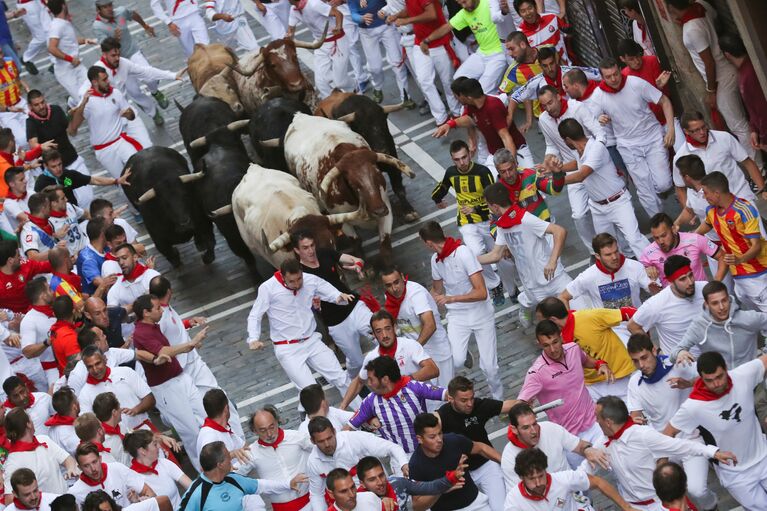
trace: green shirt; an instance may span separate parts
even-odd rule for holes
[[[489,0],[480,0],[476,8],[470,12],[462,9],[450,19],[450,24],[454,29],[459,30],[469,27],[473,33],[479,46],[479,51],[485,55],[490,55],[503,52],[503,48],[496,27],[491,18]]]

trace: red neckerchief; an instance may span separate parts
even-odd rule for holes
[[[613,282],[615,278],[615,275],[622,267],[626,259],[624,255],[620,254],[619,266],[617,270],[613,271],[608,270],[601,262],[599,259],[596,259],[595,266],[602,272],[610,276]]]
[[[696,148],[702,148],[707,146],[708,144],[708,133],[706,140],[703,142],[699,142],[693,138],[689,135],[685,134],[685,138],[687,142],[688,143],[692,146]]]
[[[521,189],[521,182],[522,180],[518,175],[515,183],[511,184],[505,181],[505,179],[501,177],[498,181],[508,190],[513,203],[517,203]]]
[[[102,443],[94,441],[90,442],[95,446],[96,446],[99,453],[104,452],[109,453],[111,452],[111,448],[109,448],[105,447]]]
[[[75,421],[75,417],[64,416],[57,414],[53,414],[44,424],[49,427],[65,425],[69,426],[73,425]]]
[[[47,449],[48,445],[44,442],[40,442],[37,438],[33,436],[32,442],[27,442],[19,440],[11,443],[9,453],[20,452],[30,452],[34,451],[41,446]]]
[[[57,272],[53,272],[53,275],[59,277],[63,281],[65,281],[79,292],[82,292],[82,286],[81,277],[73,273],[66,273],[68,274]]]
[[[15,162],[15,155],[12,154],[4,151],[0,151],[0,156],[13,166]]]
[[[104,65],[104,66],[112,72],[112,76],[115,76],[118,68],[110,65],[103,55],[100,59],[100,60]]]
[[[27,197],[27,193],[26,191],[21,195],[19,196],[17,195],[9,189],[9,190],[6,195],[6,198],[14,200],[23,200]]]
[[[202,427],[207,427],[214,430],[219,432],[233,434],[233,431],[229,428],[222,426],[216,422],[212,419],[206,417]]]
[[[389,348],[385,348],[379,345],[378,348],[379,356],[386,356],[394,360],[397,348],[397,341],[396,336],[393,344]]]
[[[574,342],[574,337],[575,319],[573,311],[568,311],[568,314],[565,320],[565,324],[561,331],[561,336],[564,343]]]
[[[16,509],[25,510],[39,510],[41,505],[37,505],[39,506],[33,508],[25,506],[22,502],[15,497],[13,499],[13,503],[16,508]],[[40,491],[38,488],[38,498],[40,503],[42,503],[41,489]]]
[[[105,488],[104,483],[107,478],[108,467],[105,463],[101,463],[102,472],[102,476],[101,480],[94,480],[87,476],[83,473],[80,474],[80,480],[87,484],[87,485],[92,487],[99,486],[103,489]]]
[[[277,270],[274,274],[275,279],[286,289],[292,292],[294,296],[298,294],[298,290],[294,290],[290,288],[286,285],[283,277],[281,273],[281,271]]]
[[[30,392],[29,395],[29,400],[28,404],[25,408],[25,409],[29,409],[30,408],[34,405],[35,401],[35,399],[34,394]],[[11,403],[9,399],[5,399],[7,400],[3,403],[3,407],[10,409],[12,409],[16,407],[15,405]]]
[[[386,494],[382,498],[389,498],[393,500],[394,504],[394,510],[399,510],[398,503],[398,499],[395,491],[391,483],[387,481]],[[365,492],[369,491],[364,485],[360,485],[357,490],[359,494],[359,492]]]
[[[266,447],[272,447],[275,451],[277,448],[284,439],[285,435],[283,428],[278,428],[278,434],[276,439],[274,442],[268,443],[258,438],[258,444]]]
[[[685,11],[680,18],[678,22],[682,26],[688,22],[697,19],[706,17],[706,11],[704,6],[698,3],[692,3]]]
[[[10,442],[7,437],[6,432],[4,427],[0,426],[0,447],[1,447],[7,451],[11,450],[10,449]]]
[[[460,238],[447,237],[444,244],[442,249],[436,258],[436,262],[440,262],[444,260],[452,254],[458,247],[462,245],[462,242]]]
[[[691,399],[702,401],[712,401],[717,400],[726,395],[731,391],[733,386],[731,377],[728,374],[728,383],[726,391],[720,395],[715,394],[705,387],[705,386],[700,378],[696,379],[689,397]]]
[[[519,27],[521,31],[528,32],[533,32],[539,30],[540,24],[542,17],[538,13],[535,24],[530,24],[524,20],[520,23]]]
[[[558,119],[562,117],[566,112],[568,108],[568,103],[567,99],[563,98],[562,97],[561,102],[560,112],[558,116],[551,116],[557,119]]]
[[[112,426],[105,422],[101,422],[102,427],[104,430],[105,434],[110,435],[115,435],[119,436],[121,440],[124,439],[124,435],[121,431],[119,424],[116,426]]]
[[[521,441],[517,435],[512,431],[512,427],[510,424],[507,430],[507,437],[510,442],[514,445],[522,449],[527,449],[531,447]]]
[[[140,263],[136,263],[133,268],[129,275],[125,276],[124,279],[129,282],[133,282],[144,274],[148,268],[144,265]]]
[[[593,93],[596,88],[597,88],[599,84],[594,80],[588,80],[588,84],[581,97],[579,100],[584,101],[588,99]]]
[[[105,97],[103,98],[109,97],[112,93],[114,89],[111,85],[110,85],[107,93],[103,94],[95,88],[93,88],[89,89],[89,93],[90,92],[92,96],[101,97]]]
[[[105,260],[113,261],[117,261],[117,258],[107,249],[105,252]]]
[[[685,496],[686,511],[694,511],[698,511],[694,504],[691,502],[687,496]],[[675,508],[671,507],[667,508],[664,506],[662,507],[668,511],[685,511],[683,508]]]
[[[407,292],[406,287],[408,279],[408,275],[404,275],[404,284],[402,296],[398,298],[388,292],[385,292],[385,300],[384,307],[392,316],[396,320],[398,316],[401,306],[405,298]]]
[[[382,396],[385,399],[389,399],[393,397],[401,391],[411,380],[411,376],[402,376],[400,380],[396,382],[392,391]]]
[[[632,418],[629,418],[620,429],[616,431],[613,435],[608,436],[608,440],[605,444],[606,447],[610,445],[611,442],[619,439],[626,430],[632,427],[636,424]]]
[[[67,214],[66,210],[62,211],[57,211],[51,210],[50,213],[50,217],[57,218],[64,218],[68,215]]]
[[[134,471],[140,474],[154,473],[156,475],[160,475],[156,469],[159,460],[156,460],[151,466],[147,466],[138,462],[134,457],[129,468]]]
[[[646,27],[644,23],[640,23],[639,21],[636,21],[637,25],[640,29],[641,33],[642,41],[644,41],[647,39],[646,34]]]
[[[97,379],[89,373],[86,379],[86,384],[96,385],[105,381],[113,382],[109,377],[111,373],[111,368],[107,367],[104,375],[101,379]]]
[[[551,476],[548,472],[546,475],[547,481],[545,490],[543,496],[539,496],[535,495],[529,493],[523,482],[518,483],[518,487],[522,496],[530,500],[537,501],[547,500],[547,496],[550,489],[552,480]]]
[[[515,204],[510,207],[496,220],[493,223],[499,227],[508,229],[520,224],[525,213],[525,210],[520,207],[516,204]]]
[[[620,84],[617,89],[610,86],[603,80],[599,82],[599,88],[606,92],[611,94],[615,94],[621,91],[625,85],[627,80],[626,76],[621,73],[621,80]]]
[[[54,233],[53,228],[47,219],[42,218],[35,216],[31,214],[28,214],[28,220],[41,229],[50,236],[53,236]]]
[[[554,79],[549,78],[547,75],[543,74],[543,76],[547,84],[554,87],[561,93],[563,93],[562,80],[562,70],[559,66],[556,78]]]
[[[34,119],[38,120],[39,121],[47,121],[50,119],[52,110],[50,105],[46,104],[47,112],[46,110],[46,114],[44,117],[37,114],[30,108],[28,112],[28,115]]]
[[[54,317],[54,313],[51,305],[33,305],[32,304],[31,309],[35,310],[45,315],[50,318]]]

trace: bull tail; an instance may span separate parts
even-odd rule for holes
[[[184,108],[176,98],[174,98],[174,102],[180,113],[183,113],[184,109]]]

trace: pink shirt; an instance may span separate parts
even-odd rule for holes
[[[691,268],[696,281],[707,281],[708,279],[703,267],[703,262],[706,256],[713,257],[719,249],[717,245],[707,237],[691,232],[679,232],[679,244],[667,253],[662,252],[656,241],[645,248],[639,259],[639,261],[647,267],[654,267],[658,270],[662,285],[666,287],[667,283],[663,269],[664,264],[670,255],[679,255],[687,257],[691,262]]]
[[[526,375],[521,391],[518,398],[529,402],[536,398],[542,405],[560,398],[564,400],[564,404],[546,411],[551,421],[562,426],[572,434],[577,435],[591,427],[595,422],[595,405],[585,385],[583,369],[583,363],[587,361],[588,357],[575,342],[563,345],[564,357],[562,361],[553,361],[543,353],[536,360]]]

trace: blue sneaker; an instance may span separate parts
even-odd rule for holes
[[[369,80],[365,80],[363,81],[358,83],[358,87],[357,89],[360,94],[364,94],[367,90],[370,84]]]
[[[491,294],[494,306],[498,307],[504,305],[506,301],[504,295],[504,289],[502,284],[500,284],[491,290]]]

